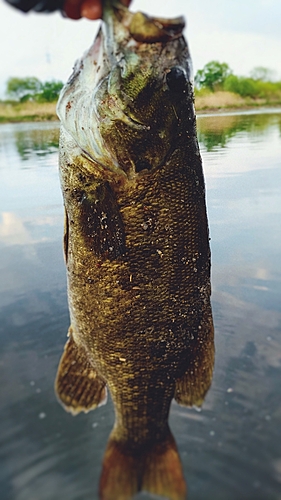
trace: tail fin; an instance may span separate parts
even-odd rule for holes
[[[101,500],[131,500],[136,493],[143,490],[170,500],[185,500],[187,497],[187,489],[183,474],[182,466],[175,441],[170,431],[168,435],[164,441],[150,444],[144,449],[138,452],[129,447],[129,443],[121,443],[110,437],[104,457],[99,490]]]
[[[129,500],[140,490],[139,483],[139,478],[140,466],[138,457],[126,452],[125,447],[118,442],[110,438],[104,455],[99,487],[99,495],[101,500]]]
[[[185,500],[187,496],[187,489],[183,474],[182,466],[174,438],[170,432],[165,442],[156,444],[145,458],[145,463],[142,484],[142,489],[154,494],[162,496],[171,500]]]

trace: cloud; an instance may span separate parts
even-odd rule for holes
[[[34,238],[31,230],[33,226],[47,226],[51,227],[57,225],[59,217],[50,216],[38,217],[35,219],[23,219],[14,213],[12,212],[2,212],[0,215],[0,244],[9,245],[28,245],[51,240],[51,238],[45,235],[43,236]]]
[[[275,12],[269,9],[266,16],[261,9],[258,14],[253,1],[244,2],[247,7],[239,13],[235,2],[224,3],[220,0],[210,3],[212,9],[204,9],[204,1],[198,5],[195,10],[191,9],[187,33],[191,50],[195,72],[211,60],[218,60],[222,62],[227,62],[235,74],[247,76],[254,67],[263,66],[274,70],[280,80],[281,77],[281,64],[279,56],[281,49],[281,34],[279,24],[281,16],[281,2],[279,7],[278,30],[274,28],[276,22],[272,24],[272,29],[270,30],[271,17],[274,17]],[[201,7],[202,11],[199,27],[199,17]],[[212,10],[219,6],[217,13]]]
[[[2,222],[0,222],[0,242],[2,243],[11,245],[18,244],[26,245],[32,242],[32,238],[31,237],[20,218],[11,212],[2,212],[1,217],[2,215]]]

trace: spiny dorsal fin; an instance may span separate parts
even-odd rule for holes
[[[106,382],[102,379],[91,365],[83,348],[76,345],[71,335],[71,328],[70,330],[70,337],[65,346],[64,352],[61,358],[55,383],[55,389],[59,400],[65,409],[75,415],[81,412],[87,412],[106,402]]]

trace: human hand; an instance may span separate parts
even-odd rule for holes
[[[72,19],[79,19],[82,17],[92,20],[98,19],[102,17],[102,0],[65,0],[63,10],[66,16]],[[129,5],[131,0],[120,0],[125,6]]]

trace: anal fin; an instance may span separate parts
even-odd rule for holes
[[[106,390],[106,383],[91,365],[83,348],[76,345],[71,335],[71,328],[70,331],[70,337],[65,346],[64,351],[59,364],[55,384],[55,390],[59,401],[65,409],[75,415],[81,412],[87,412],[106,402],[107,393]]]

